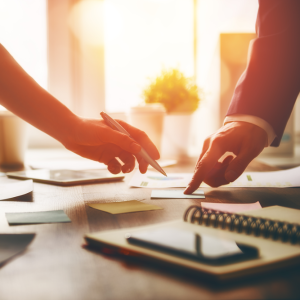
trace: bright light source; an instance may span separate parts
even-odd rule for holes
[[[72,7],[69,17],[69,24],[72,31],[77,38],[83,43],[92,45],[97,46],[102,46],[104,42],[103,18],[104,12],[104,5],[103,1],[99,0],[85,0],[80,2],[79,2]]]

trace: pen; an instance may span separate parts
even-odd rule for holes
[[[132,138],[128,132],[117,122],[109,116],[109,115],[102,111],[100,114],[103,119],[109,127],[122,133],[123,133]],[[165,176],[167,176],[167,175],[157,162],[151,158],[149,154],[142,148],[141,149],[140,154],[145,161],[147,162],[154,168]]]

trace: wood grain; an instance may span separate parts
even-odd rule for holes
[[[169,299],[269,299],[298,298],[300,273],[297,268],[288,271],[231,283],[225,286],[213,284],[188,275],[147,265],[141,265],[98,253],[82,247],[84,233],[157,223],[182,218],[184,210],[193,204],[197,204],[201,200],[171,200],[150,200],[150,189],[128,188],[129,175],[124,182],[66,187],[60,187],[35,183],[32,197],[22,197],[8,201],[0,201],[0,232],[36,232],[37,236],[25,252],[10,261],[0,268],[0,299],[48,300],[53,299]],[[213,189],[205,188],[206,202],[239,202],[244,203],[260,201],[262,206],[279,205],[300,208],[300,189],[277,189],[257,188],[247,189],[239,188],[230,190],[225,188]],[[8,226],[4,212],[38,211],[64,209],[73,223],[18,226]],[[113,215],[90,208],[86,204],[90,203],[122,201],[137,200],[162,206],[164,210]],[[195,161],[190,160],[181,165],[169,168],[169,172],[192,172]],[[249,169],[269,170],[271,168],[255,162]]]

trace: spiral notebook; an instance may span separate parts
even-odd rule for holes
[[[274,270],[291,266],[300,263],[300,210],[293,209],[279,206],[273,206],[254,211],[248,211],[244,213],[233,214],[204,209],[200,206],[192,206],[184,213],[184,220],[180,220],[148,226],[116,230],[105,231],[86,235],[85,238],[87,244],[106,253],[108,252],[120,255],[124,254],[133,256],[152,263],[157,262],[161,265],[179,268],[184,268],[194,273],[220,281]],[[130,244],[125,239],[125,234],[157,229],[160,228],[173,228],[192,231],[201,235],[209,235],[234,240],[238,243],[252,245],[257,247],[259,251],[259,257],[254,259],[237,262],[225,265],[211,265],[186,259],[176,256]]]

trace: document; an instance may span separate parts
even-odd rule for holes
[[[193,174],[191,173],[169,173],[167,177],[166,177],[161,174],[157,172],[151,171],[147,171],[147,173],[146,174],[142,174],[137,170],[132,177],[129,183],[129,185],[133,187],[154,188],[159,188],[182,187],[186,187],[188,183],[189,183],[191,179]]]
[[[163,209],[164,208],[154,205],[152,205],[135,200],[134,200],[129,201],[108,203],[89,204],[88,206],[92,207],[92,208],[96,209],[113,214],[118,214],[134,212],[157,210]]]
[[[33,191],[33,181],[31,180],[26,180],[24,181],[14,181],[0,184],[0,200],[5,200],[24,195]]]
[[[257,202],[253,203],[217,203],[201,202],[201,207],[208,209],[210,209],[222,212],[235,213],[246,211],[255,210],[261,209],[262,208],[258,200]]]
[[[226,188],[237,187],[250,187],[248,188],[257,187],[288,188],[289,187],[300,187],[300,166],[292,169],[269,172],[244,172],[236,181],[221,187],[228,187]],[[185,187],[186,187],[192,178],[193,173],[169,173],[167,178],[157,172],[149,171],[145,174],[142,174],[137,170],[129,182],[129,185],[134,187],[153,188]],[[200,187],[210,187],[204,183],[202,183]]]
[[[7,260],[19,253],[25,250],[26,247],[28,246],[35,236],[35,234],[0,234],[0,264],[4,263]]]
[[[158,189],[156,190],[152,190],[151,195],[151,199],[163,198],[168,199],[203,199],[205,198],[204,191],[198,190],[196,190],[193,194],[189,195],[187,195],[183,194],[184,190],[183,189],[171,190],[166,190]]]
[[[68,216],[67,216],[63,210],[56,210],[54,211],[47,211],[35,212],[13,213],[6,213],[6,217],[9,224],[10,225],[23,225],[34,224],[55,223],[64,223],[71,222],[71,221]]]
[[[268,172],[244,172],[236,181],[225,186],[226,187],[266,187],[279,188],[296,187],[300,187],[300,167],[296,167],[291,169],[278,171]]]

